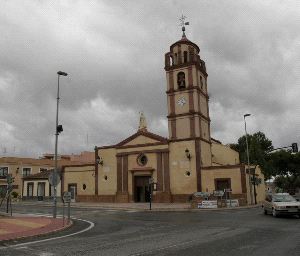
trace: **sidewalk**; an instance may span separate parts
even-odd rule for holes
[[[28,237],[41,235],[45,234],[50,233],[64,229],[72,225],[72,221],[68,226],[66,219],[63,227],[63,220],[60,218],[55,219],[46,217],[42,217],[38,216],[39,217],[24,215],[19,215],[11,217],[0,215],[0,242],[14,239],[18,239]]]
[[[149,203],[113,203],[91,202],[75,202],[71,203],[71,207],[82,208],[98,209],[109,210],[113,210],[136,211],[149,211]],[[191,203],[152,203],[151,208],[152,211],[195,211],[218,210],[216,211],[223,210],[244,209],[258,207],[261,205],[256,205],[236,207],[227,208],[207,209],[203,209],[191,208]],[[15,204],[23,205],[46,206],[48,207],[54,204],[50,202],[33,201],[31,202],[19,202]],[[63,203],[58,203],[57,206],[62,207]]]
[[[69,206],[76,208],[82,208],[99,209],[110,210],[139,211],[148,211],[150,207],[149,201],[148,203],[113,203],[93,202],[72,202]],[[191,203],[152,203],[150,208],[154,211],[186,211],[191,209]],[[53,203],[48,201],[47,202],[39,201],[22,201],[13,203],[13,205],[28,205],[45,207],[49,207],[53,206]],[[58,202],[56,207],[62,207],[64,203]],[[67,204],[64,205],[67,207]]]

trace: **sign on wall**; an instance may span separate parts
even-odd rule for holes
[[[64,204],[65,203],[70,203],[71,201],[71,192],[64,192],[63,197]]]
[[[206,192],[195,192],[193,195],[196,197],[200,197],[207,198],[210,196],[210,193]]]
[[[222,197],[224,195],[224,191],[222,190],[215,190],[213,193],[214,196],[218,197]]]
[[[230,200],[226,200],[226,206],[229,207],[238,207],[239,206],[239,202],[238,199],[230,199],[232,200],[228,199]]]
[[[218,200],[206,200],[208,201],[203,201],[200,203],[198,203],[198,208],[211,208],[209,209],[214,208],[218,208],[217,201]]]

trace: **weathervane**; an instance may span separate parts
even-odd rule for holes
[[[180,19],[179,18],[180,22],[180,26],[182,27],[182,31],[183,33],[182,37],[186,37],[185,32],[185,26],[190,24],[188,23],[190,22],[185,22],[185,20],[187,17],[183,15],[182,15]]]

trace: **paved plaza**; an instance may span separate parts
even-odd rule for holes
[[[47,217],[40,217],[36,216],[30,217],[22,215],[19,215],[14,217],[10,217],[0,216],[0,241],[6,241],[8,240],[26,238],[34,236],[47,234],[53,232],[55,232],[67,228],[70,224],[67,223],[67,220],[63,221],[60,217],[55,219]]]

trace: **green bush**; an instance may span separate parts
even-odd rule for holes
[[[5,197],[6,191],[6,189],[2,186],[0,186],[0,195],[1,199],[3,197]]]
[[[17,198],[19,194],[15,191],[14,190],[11,194],[13,198]]]

